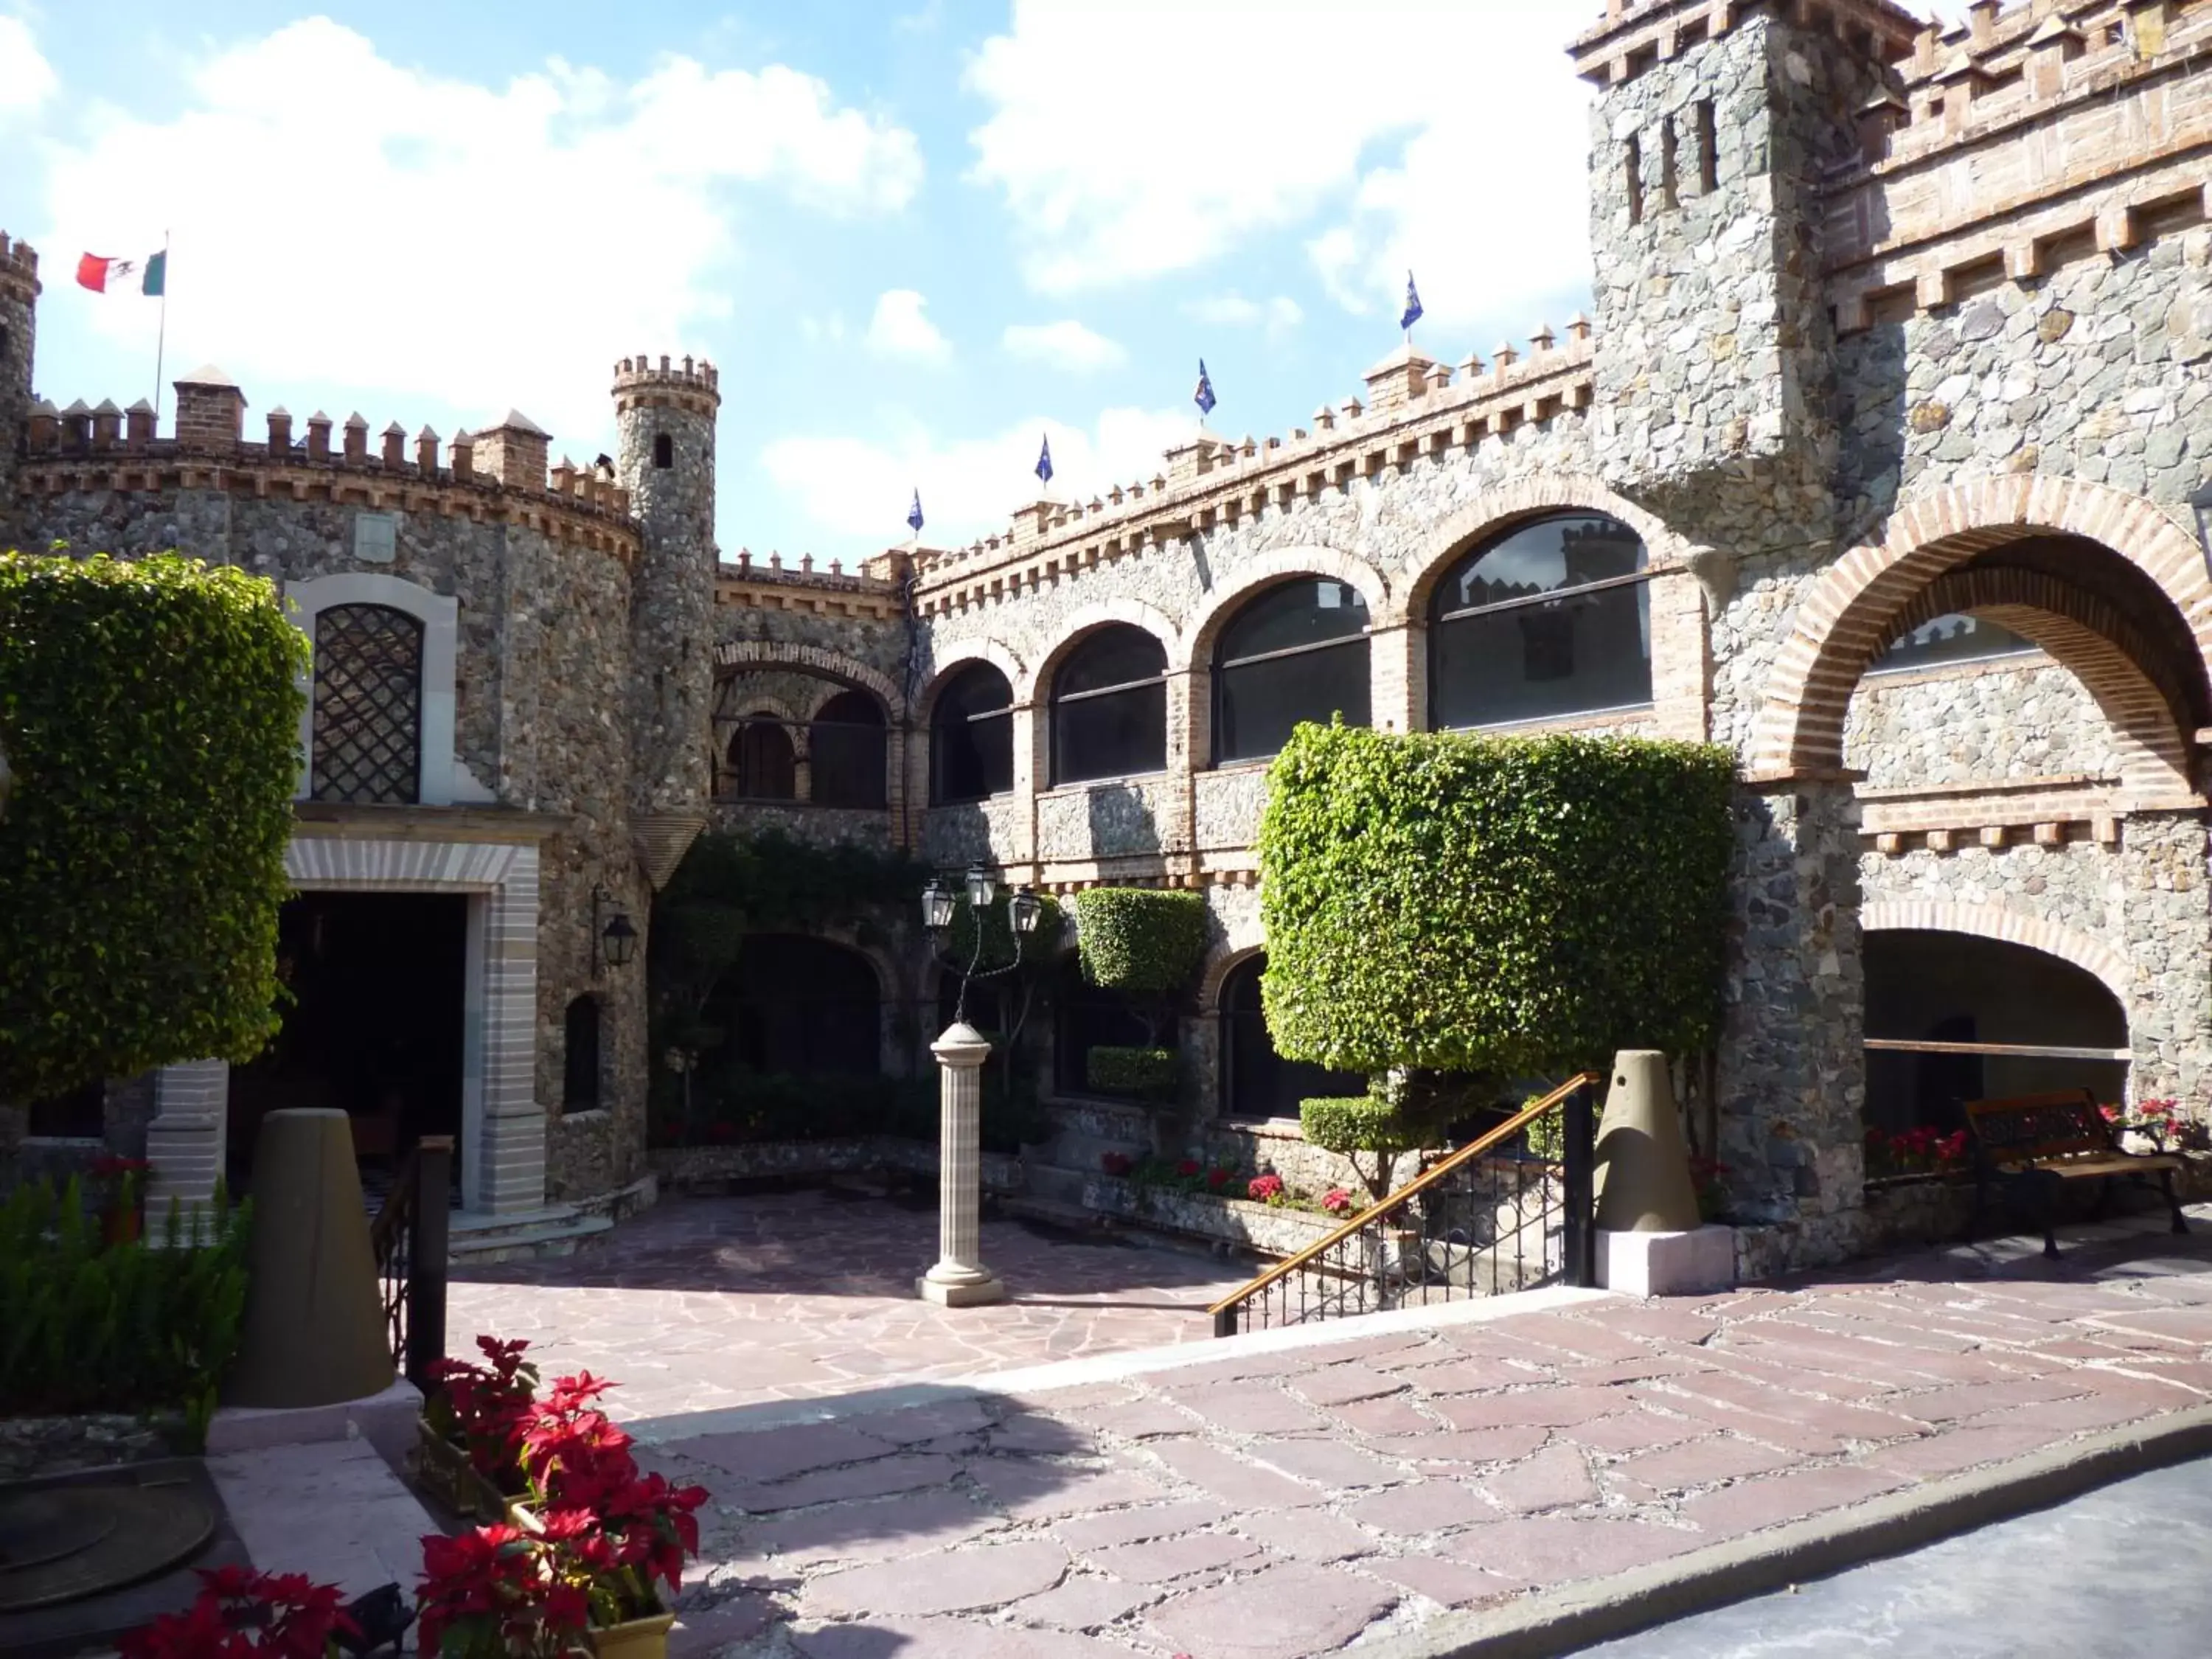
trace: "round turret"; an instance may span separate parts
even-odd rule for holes
[[[617,416],[617,480],[628,490],[643,544],[632,582],[633,750],[632,823],[649,877],[659,886],[704,822],[711,781],[711,620],[715,576],[714,515],[715,422],[720,401],[717,371],[711,364],[640,356],[617,363],[612,390]]]
[[[0,547],[8,544],[15,501],[16,458],[33,407],[33,380],[37,301],[41,291],[35,250],[0,233]]]

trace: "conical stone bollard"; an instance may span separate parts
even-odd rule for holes
[[[390,1388],[397,1376],[386,1340],[373,1252],[347,1115],[343,1110],[297,1109],[271,1111],[262,1119],[254,1158],[248,1285],[240,1352],[222,1395],[225,1405],[283,1408],[317,1407],[368,1398]]]
[[[1665,1055],[1658,1051],[1623,1051],[1616,1055],[1595,1149],[1595,1176],[1600,1190],[1595,1226],[1601,1232],[1683,1232],[1699,1228],[1700,1216]]]

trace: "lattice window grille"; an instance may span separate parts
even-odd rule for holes
[[[353,804],[415,804],[419,800],[424,627],[418,619],[395,609],[372,604],[326,608],[316,618],[311,795],[314,799]]]

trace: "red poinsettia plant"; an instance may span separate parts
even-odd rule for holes
[[[424,1576],[418,1588],[418,1651],[447,1659],[559,1659],[584,1647],[590,1613],[589,1597],[582,1585],[562,1575],[544,1538],[510,1525],[498,1523],[453,1537],[434,1534],[424,1537]]]
[[[523,1340],[504,1341],[480,1334],[476,1345],[489,1363],[487,1367],[455,1358],[440,1359],[428,1370],[436,1390],[425,1403],[424,1418],[441,1437],[465,1449],[471,1468],[505,1492],[521,1491],[521,1452],[534,1405],[539,1371],[521,1356],[529,1345]]]
[[[357,1628],[341,1609],[341,1589],[313,1583],[303,1574],[269,1574],[235,1565],[199,1571],[204,1587],[191,1607],[183,1612],[161,1615],[149,1626],[121,1638],[117,1644],[123,1659],[244,1659],[268,1655],[272,1659],[331,1659],[338,1632],[354,1633]]]

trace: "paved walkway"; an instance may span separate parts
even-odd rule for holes
[[[1544,1587],[1600,1577],[2200,1403],[2212,1396],[2212,1210],[2187,1239],[2127,1223],[2077,1231],[2066,1261],[2047,1267],[2029,1242],[1887,1261],[1869,1273],[1686,1302],[1647,1303],[1566,1292],[1550,1310],[1472,1320],[1464,1304],[1419,1328],[1328,1328],[1330,1341],[1285,1350],[1275,1334],[1122,1364],[1122,1378],[1032,1392],[946,1389],[935,1402],[890,1412],[824,1401],[808,1422],[744,1430],[722,1413],[696,1425],[658,1422],[653,1462],[713,1490],[701,1571],[687,1593],[678,1649],[765,1659],[1293,1659],[1419,1628],[1446,1608],[1486,1606]]]
[[[921,1205],[817,1190],[731,1198],[672,1198],[618,1226],[605,1243],[572,1257],[469,1268],[454,1276],[447,1321],[454,1352],[471,1353],[477,1332],[529,1339],[545,1377],[586,1368],[622,1385],[608,1400],[617,1418],[654,1418],[985,1373],[1091,1355],[1211,1339],[1204,1307],[1249,1275],[1230,1261],[1005,1220],[984,1224],[983,1256],[1015,1292],[1012,1306],[948,1310],[920,1301],[913,1285],[939,1254],[935,1200]]]
[[[2071,1659],[2202,1659],[2212,1642],[2212,1583],[2202,1569],[2212,1558],[2212,1464],[2196,1462],[2138,1476],[2058,1505],[1835,1576],[1585,1650],[1586,1659],[1790,1659],[1817,1655],[1844,1659],[2014,1659],[2045,1654]]]

